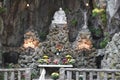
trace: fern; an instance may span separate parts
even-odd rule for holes
[[[6,10],[6,8],[0,7],[0,14],[5,12]]]

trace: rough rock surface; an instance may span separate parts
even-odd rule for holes
[[[96,57],[95,49],[93,49],[92,41],[91,37],[91,33],[90,33],[89,29],[85,28],[87,29],[84,29],[80,30],[75,41],[72,43],[72,47],[74,51],[75,52],[77,52],[74,54],[78,54],[74,57],[76,57],[76,60],[78,64],[75,64],[76,67],[79,67],[86,68],[84,67],[89,68],[96,68],[95,61],[95,55]]]
[[[51,25],[49,33],[47,36],[46,40],[44,42],[40,42],[38,47],[34,48],[35,49],[31,48],[28,48],[23,50],[23,52],[21,52],[19,57],[19,61],[18,61],[20,66],[23,67],[35,67],[36,69],[38,62],[36,62],[40,59],[42,59],[44,55],[46,55],[50,57],[52,59],[56,59],[54,58],[61,59],[66,55],[68,54],[70,55],[75,59],[77,64],[74,64],[74,67],[78,67],[79,68],[83,67],[90,68],[96,67],[95,64],[95,50],[91,48],[90,50],[84,50],[80,49],[82,50],[77,50],[71,46],[75,43],[71,43],[69,42],[68,33],[69,31],[67,25],[54,25],[56,26]],[[79,38],[82,35],[78,35]],[[87,34],[86,32],[85,36]]]
[[[108,23],[107,27],[108,25],[108,31],[111,32],[109,33],[113,35],[114,33],[119,32],[120,28],[119,30],[120,25],[119,21],[120,23],[120,0],[106,0],[107,2],[107,8],[106,8],[108,19]]]
[[[102,65],[101,63],[102,68],[106,68],[115,69],[120,69],[120,32],[118,33],[116,33],[113,37],[111,41],[109,42],[105,48],[104,53],[104,57],[102,61]]]
[[[42,32],[46,33],[47,34],[49,30],[49,25],[51,24],[52,16],[53,16],[55,11],[59,9],[59,7],[62,7],[65,11],[68,17],[68,13],[71,12],[71,15],[70,13],[69,17],[71,17],[73,16],[72,12],[76,12],[77,9],[78,11],[80,7],[81,5],[81,7],[85,5],[83,2],[83,0],[73,0],[75,1],[69,0],[31,0],[33,1],[25,0],[14,0],[4,1],[2,0],[3,6],[4,7],[6,8],[6,11],[2,16],[4,24],[4,31],[2,35],[2,39],[1,43],[6,47],[6,46],[15,47],[20,47],[22,42],[24,41],[23,36],[27,29],[32,26],[34,29],[38,31],[38,34]],[[76,26],[84,24],[81,21],[81,19],[80,18],[78,22],[81,22]],[[76,31],[71,31],[70,34],[76,35],[75,32]],[[79,12],[77,16],[79,19],[79,15],[82,19],[82,14],[81,16]],[[73,26],[69,28],[75,29],[77,30],[75,26],[74,28]],[[28,7],[26,6],[27,4],[28,2],[30,6]],[[73,37],[72,35],[70,39],[73,39],[74,35]],[[70,19],[72,20],[73,19],[69,18]],[[70,22],[69,22],[70,24],[72,23]],[[17,37],[18,36],[20,37]]]

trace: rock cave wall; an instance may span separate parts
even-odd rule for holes
[[[52,17],[55,11],[59,9],[59,7],[63,7],[65,11],[66,8],[66,13],[68,10],[68,12],[72,11],[73,12],[79,9],[80,6],[82,6],[81,1],[77,0],[72,1],[72,0],[71,1],[63,0],[59,1],[61,0],[54,1],[54,0],[49,1],[51,0],[39,0],[33,1],[17,0],[13,1],[15,0],[9,0],[7,1],[3,1],[3,7],[7,8],[6,9],[6,12],[1,15],[3,19],[4,25],[4,30],[2,35],[2,39],[1,44],[2,42],[3,46],[7,46],[14,47],[21,46],[21,44],[23,41],[23,36],[25,32],[29,27],[33,27],[34,29],[38,31],[39,36],[43,36],[40,34],[44,34],[43,33],[47,35],[48,34],[49,26],[51,23]],[[26,6],[29,2],[30,6],[28,7]],[[18,36],[20,37],[17,37]]]
[[[10,50],[16,50],[17,52],[17,48],[21,46],[23,44],[24,38],[24,34],[29,27],[31,27],[37,30],[39,36],[44,36],[43,35],[43,34],[47,35],[49,31],[49,26],[51,23],[52,17],[55,11],[57,10],[62,6],[66,13],[67,14],[69,31],[69,39],[72,43],[75,40],[80,29],[83,25],[83,16],[82,9],[83,11],[88,9],[88,22],[88,27],[92,26],[92,28],[96,27],[98,28],[100,27],[102,32],[106,31],[106,30],[112,34],[119,31],[120,24],[119,23],[120,11],[119,0],[116,0],[116,2],[110,2],[107,0],[107,5],[109,5],[113,4],[114,5],[112,6],[116,8],[115,15],[110,19],[109,15],[110,14],[110,10],[108,8],[107,16],[108,14],[107,20],[111,20],[111,21],[110,28],[109,26],[105,27],[102,28],[102,23],[100,23],[99,22],[99,18],[93,18],[91,14],[92,14],[92,9],[96,7],[93,5],[102,5],[99,3],[103,0],[94,1],[96,0],[89,0],[88,4],[89,3],[90,4],[89,8],[86,7],[85,4],[88,1],[84,0],[45,0],[23,0],[1,0],[2,4],[6,9],[7,10],[3,13],[2,14],[0,13],[1,18],[0,23],[3,21],[3,25],[1,26],[0,27],[0,47],[1,45],[0,49],[7,47],[11,47],[9,48],[7,48],[8,52]],[[97,38],[93,39],[94,44],[95,43],[99,43],[100,40],[103,39],[104,35],[104,32],[97,37]],[[27,5],[26,7],[27,3],[31,5],[28,8]],[[99,24],[100,25],[95,25],[95,23],[99,23]],[[12,47],[16,49],[10,49]],[[40,37],[41,42],[42,40],[42,38]],[[108,27],[109,28],[111,29],[109,31]],[[110,23],[109,21],[107,25]],[[43,42],[45,40],[44,38]],[[93,32],[92,35],[94,34]],[[115,6],[114,4],[115,3]],[[99,46],[98,47],[99,49]]]

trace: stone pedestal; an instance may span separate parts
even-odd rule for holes
[[[82,29],[78,34],[78,35],[74,43],[73,44],[73,48],[76,50],[81,50],[85,49],[90,50],[92,48],[91,35],[90,31],[87,29]]]
[[[78,35],[76,39],[73,43],[72,46],[75,51],[77,51],[76,59],[77,57],[76,61],[77,60],[76,64],[77,63],[76,67],[78,67],[78,66],[82,68],[96,68],[95,63],[95,50],[92,48],[93,44],[92,46],[91,34],[89,30],[87,29],[82,29],[78,34]]]

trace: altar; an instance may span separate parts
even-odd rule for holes
[[[42,64],[41,66],[41,64],[37,66],[40,68],[40,72],[41,76],[40,75],[39,80],[43,79],[42,80],[44,79],[45,80],[46,70],[45,68],[69,68],[74,66],[72,65],[61,65],[57,64],[59,65],[56,65],[52,64],[54,65],[50,64],[51,65],[44,64],[46,65]],[[69,75],[71,75],[70,73]]]
[[[60,64],[56,65],[51,65],[53,64],[49,65],[46,65],[48,64],[44,65],[43,64],[41,66],[41,64],[37,66],[40,68],[40,72],[41,74],[44,68],[45,71],[46,72],[45,68],[49,68],[47,67],[52,68],[54,67],[59,68],[70,68],[74,66],[72,65],[58,65]]]
[[[56,65],[49,65],[45,64],[47,65],[39,65],[37,66],[41,68],[48,67],[57,67],[64,68],[67,67],[65,68],[73,67],[73,65],[58,65],[60,64]]]

